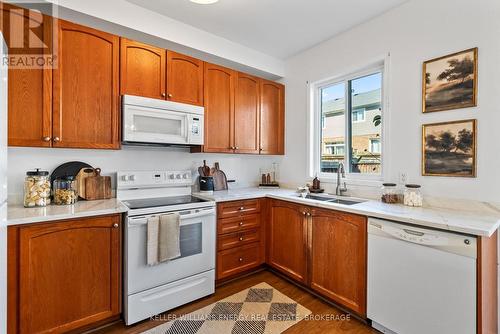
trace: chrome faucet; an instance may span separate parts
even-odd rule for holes
[[[337,169],[337,178],[336,195],[338,196],[342,196],[344,192],[348,191],[347,190],[346,183],[345,181],[342,188],[341,183],[341,177],[344,178],[345,178],[345,170],[344,165],[341,161]]]

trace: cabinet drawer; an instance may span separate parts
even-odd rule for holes
[[[260,199],[251,199],[253,200],[248,200],[225,202],[218,204],[218,218],[237,217],[244,215],[257,213],[260,212]]]
[[[244,245],[255,242],[260,241],[260,229],[256,229],[254,230],[250,230],[237,233],[233,233],[224,235],[218,237],[218,249],[219,251],[236,247]]]
[[[222,279],[253,268],[262,264],[262,254],[260,241],[255,243],[249,244],[244,246],[218,252],[217,259],[217,279]]]
[[[236,217],[223,219],[219,219],[217,225],[217,231],[219,235],[224,234],[242,231],[256,228],[260,226],[260,217],[259,213],[254,215],[247,215],[240,217]]]

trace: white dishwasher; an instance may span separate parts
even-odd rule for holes
[[[423,228],[378,219],[370,218],[368,224],[368,302],[367,315],[372,321],[372,326],[384,333],[413,334],[469,334],[476,333],[476,275],[477,241],[475,237]]]

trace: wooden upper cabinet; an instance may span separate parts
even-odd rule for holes
[[[17,287],[9,286],[9,294],[18,293],[18,305],[9,304],[9,312],[16,312],[19,320],[9,324],[9,333],[31,334],[38,333],[63,333],[119,315],[121,311],[121,242],[120,215],[115,215],[30,225],[9,228],[9,250],[13,256],[9,258],[9,282],[19,282]],[[17,300],[12,297],[11,302]],[[10,320],[17,317],[9,317]]]
[[[8,75],[8,146],[17,146],[47,147],[51,146],[52,102],[52,69],[35,68],[25,69],[17,66],[9,68]],[[0,2],[1,14],[1,28],[11,55],[26,55],[52,52],[52,18],[30,10],[17,7]],[[37,42],[32,41],[35,36]]]
[[[288,202],[272,200],[270,208],[270,217],[268,223],[268,233],[266,239],[268,250],[268,264],[282,272],[297,281],[303,283],[307,283],[307,219],[304,213],[305,211],[302,206]]]
[[[134,95],[153,98],[165,99],[166,95],[166,50],[156,47],[123,38],[121,38],[120,63],[120,94]]]
[[[284,124],[285,120],[284,103],[285,90],[283,85],[270,81],[262,80],[261,89],[260,127],[260,146],[261,154],[280,155],[284,154]]]
[[[325,296],[365,317],[366,315],[366,288],[367,242],[367,228],[366,217],[329,210],[311,209],[311,252],[310,256],[311,266],[311,288]]]
[[[230,69],[213,64],[205,63],[204,77],[205,79],[204,91],[205,111],[205,135],[204,152],[214,152],[229,153],[233,152],[234,142],[234,89],[236,72]]]
[[[235,152],[240,153],[246,153],[259,154],[259,136],[260,128],[259,124],[260,96],[260,79],[256,77],[248,75],[244,73],[238,72],[236,77],[235,92],[234,130],[234,140]]]
[[[196,105],[203,106],[203,81],[204,62],[198,59],[170,51],[167,51],[167,100]]]
[[[53,147],[114,149],[118,149],[120,145],[120,138],[119,93],[118,88],[119,74],[118,70],[119,60],[119,37],[83,26],[60,20],[58,36],[58,65],[54,70],[53,127]]]

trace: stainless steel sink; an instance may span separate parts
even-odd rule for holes
[[[332,195],[313,195],[309,194],[304,198],[308,199],[322,201],[330,203],[334,203],[346,205],[352,205],[364,202],[363,200],[353,199],[346,199],[330,196]]]

